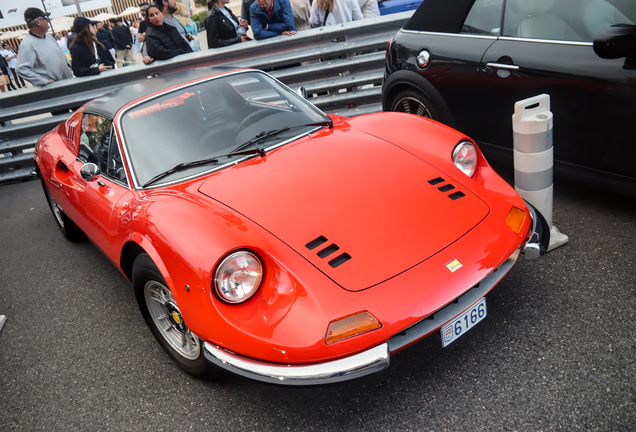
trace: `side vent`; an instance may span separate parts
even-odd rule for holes
[[[462,192],[456,192],[454,193],[449,195],[449,197],[450,199],[455,200],[459,199],[465,196],[466,195]]]
[[[324,259],[332,255],[336,252],[340,250],[340,247],[334,243],[331,244],[321,249],[317,252],[317,256],[322,259]],[[347,253],[342,253],[331,260],[327,262],[333,269],[343,264],[353,258]],[[324,236],[320,236],[306,244],[305,247],[310,250],[313,250],[326,243],[329,240]]]
[[[428,181],[428,183],[432,185],[436,185],[445,181],[443,178],[439,177],[436,178]]]
[[[74,140],[75,132],[75,126],[68,126],[67,130],[67,134],[68,138],[72,141]]]
[[[449,184],[442,186],[438,188],[441,192],[447,192],[456,188],[453,185]]]

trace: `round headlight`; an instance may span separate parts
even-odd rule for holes
[[[255,254],[245,251],[238,251],[227,256],[220,264],[215,272],[214,281],[215,288],[217,293],[221,299],[229,303],[240,303],[246,301],[254,295],[260,286],[263,274],[263,268],[261,263]]]
[[[477,151],[474,145],[467,141],[465,141],[458,144],[454,150],[452,157],[454,165],[467,176],[472,177],[476,170],[478,158]]]

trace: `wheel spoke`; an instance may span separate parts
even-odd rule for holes
[[[186,347],[188,340],[187,335],[185,334],[180,334],[181,340],[181,348],[182,348]]]
[[[402,103],[403,109],[405,113],[410,113],[411,111],[408,99],[406,99],[406,98],[402,100]]]
[[[164,305],[168,302],[167,301],[164,290],[160,287],[155,287],[151,288],[151,299],[163,305]]]
[[[418,104],[417,111],[417,115],[420,116],[428,117],[428,111],[424,105],[422,104]]]

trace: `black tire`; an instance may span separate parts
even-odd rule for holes
[[[438,112],[428,98],[422,93],[416,90],[408,89],[400,92],[392,101],[390,105],[390,111],[410,113],[413,114],[439,121],[440,119]]]
[[[203,342],[188,329],[168,286],[154,262],[145,252],[136,257],[133,264],[132,279],[136,297],[140,310],[152,334],[173,361],[186,372],[196,377],[203,378],[211,378],[214,374],[216,367],[205,359]]]
[[[82,231],[63,211],[51,196],[48,189],[46,182],[40,170],[38,170],[38,173],[44,193],[55,220],[56,224],[66,239],[72,242],[82,242],[86,241],[86,236]]]

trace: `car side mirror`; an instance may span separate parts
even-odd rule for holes
[[[307,92],[305,88],[306,87],[300,86],[296,91],[297,94],[305,99],[307,99]]]
[[[636,69],[636,25],[618,24],[607,28],[598,33],[594,40],[593,44],[594,52],[600,57],[606,59],[615,59],[625,57],[624,69]]]
[[[99,168],[96,164],[92,163],[86,163],[81,167],[80,172],[80,174],[82,178],[86,181],[90,182],[94,180],[100,173],[100,169]]]

